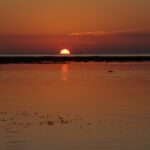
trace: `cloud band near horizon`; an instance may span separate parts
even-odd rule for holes
[[[85,32],[75,32],[65,35],[0,35],[0,54],[58,54],[60,49],[67,48],[71,50],[73,54],[99,54],[103,53],[110,54],[108,53],[127,54],[127,53],[131,54],[135,53],[136,54],[150,54],[150,33],[149,31],[133,29],[127,29],[129,30],[107,31]]]

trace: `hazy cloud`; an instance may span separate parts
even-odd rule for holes
[[[150,31],[143,30],[137,29],[125,29],[127,30],[123,30],[107,31],[99,31],[89,32],[91,31],[85,32],[75,32],[68,34],[71,36],[119,36],[117,35],[122,36],[127,36],[125,35],[134,36],[150,36]]]

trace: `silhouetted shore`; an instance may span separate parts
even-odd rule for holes
[[[146,61],[150,61],[150,56],[0,56],[0,64],[4,64],[15,63],[15,64],[20,63],[56,63],[73,62],[88,62],[92,61],[97,62],[133,62]]]

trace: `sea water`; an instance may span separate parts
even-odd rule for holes
[[[0,65],[0,149],[3,150],[59,150],[138,150],[150,150],[150,66],[150,62],[145,62],[107,63],[97,63],[93,62],[85,63],[72,63],[60,64],[16,64]]]

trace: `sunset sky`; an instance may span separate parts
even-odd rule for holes
[[[0,54],[57,54],[60,49],[66,48],[70,49],[74,53],[82,54],[115,53],[141,53],[150,54],[150,21],[149,17],[150,11],[149,7],[150,5],[150,0],[139,1],[141,0],[0,0]]]

